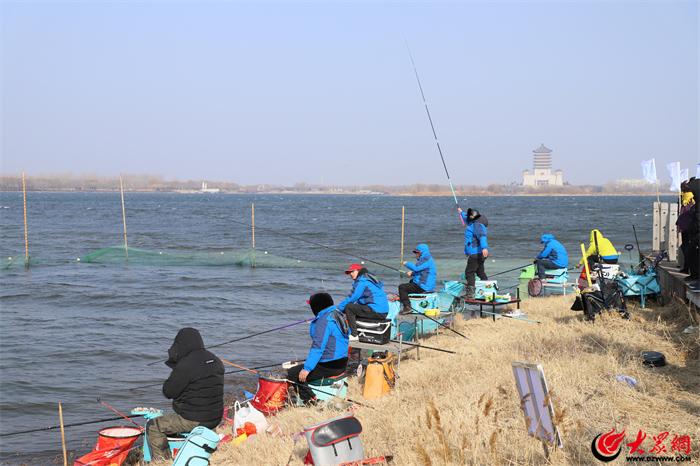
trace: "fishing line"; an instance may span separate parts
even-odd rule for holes
[[[317,389],[316,387],[312,387],[314,391],[346,401],[350,402],[359,406],[366,407],[371,409],[375,409],[375,408],[353,400],[349,398],[343,398],[337,395]],[[236,364],[231,362],[224,359],[221,359],[223,363],[240,369],[254,374],[259,375],[259,372],[251,368],[247,368]],[[303,386],[308,387],[308,385],[293,381],[285,378],[283,380],[291,384],[299,387]]]
[[[207,346],[207,349],[217,348],[225,345],[244,340],[272,332],[281,330],[292,327],[299,324],[311,322],[314,319],[307,319],[305,320],[299,321],[284,325],[285,326],[278,327],[249,335],[224,342],[209,346]],[[152,366],[159,363],[168,361],[167,360],[160,360],[152,362],[147,364],[147,366]]]
[[[98,397],[97,402],[111,411],[119,415],[120,416],[133,424],[142,431],[145,430],[140,425],[136,423],[128,416],[122,413],[113,407],[109,404],[103,401]]]
[[[457,198],[443,154],[436,132],[434,125],[425,96],[419,76],[416,65],[407,40],[405,40],[406,47],[413,67],[415,76],[426,112],[432,131],[441,160],[456,206],[459,208],[459,204]],[[463,226],[465,223],[464,219],[461,214],[459,216]]]
[[[284,233],[268,227],[260,227],[256,226],[256,229],[261,230],[265,230],[276,235],[289,238],[306,243],[310,244],[352,257],[377,265],[378,265],[400,273],[405,274],[408,273],[392,266],[352,253],[342,249],[329,246],[291,234]],[[231,222],[250,227],[251,225],[245,222],[230,219]]]
[[[131,388],[127,390],[133,391],[162,385],[162,381],[157,383],[149,384]],[[280,366],[284,363],[274,363],[276,364],[271,364],[253,367],[252,369],[263,369]],[[224,371],[224,375],[234,374],[244,372],[243,370],[233,370],[229,371]]]

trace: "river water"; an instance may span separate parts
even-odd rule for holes
[[[66,424],[113,416],[96,402],[99,397],[124,412],[136,406],[169,407],[158,386],[139,390],[131,388],[164,381],[170,370],[164,365],[146,366],[164,357],[178,328],[190,326],[200,329],[206,344],[213,344],[311,317],[304,300],[313,292],[328,291],[338,300],[349,291],[350,281],[341,271],[356,258],[281,235],[290,234],[398,268],[401,246],[401,207],[405,206],[406,256],[417,242],[428,242],[439,264],[439,279],[455,279],[463,268],[463,230],[450,197],[180,194],[126,193],[126,211],[132,259],[91,263],[76,260],[102,248],[123,244],[119,193],[28,193],[31,268],[23,267],[22,193],[0,193],[0,314],[0,434],[58,424],[57,403],[62,402]],[[528,263],[539,250],[539,234],[552,231],[564,244],[573,258],[578,258],[579,242],[587,242],[590,228],[599,228],[621,251],[625,243],[634,243],[632,227],[635,223],[643,251],[650,248],[652,197],[479,197],[460,201],[463,206],[475,206],[488,216],[490,253],[487,272],[494,273]],[[308,347],[308,326],[299,326],[215,349],[218,355],[248,366],[264,365],[304,356]],[[60,452],[60,435],[53,431],[6,438],[1,444],[0,461],[4,464],[50,464]],[[234,254],[251,249],[252,235],[249,226],[252,202],[255,206],[256,256],[269,258],[252,267],[200,259]],[[67,429],[68,449],[84,453],[91,448],[101,424]],[[227,377],[227,390],[239,396],[242,389],[254,390],[255,378],[238,374]],[[371,263],[367,266],[385,281],[387,291],[394,291],[399,281],[397,272]],[[137,255],[137,248],[184,259],[169,262]],[[516,283],[517,271],[498,278],[508,286]]]

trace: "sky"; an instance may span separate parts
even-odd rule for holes
[[[404,40],[410,45],[452,180],[456,184],[519,183],[523,169],[532,169],[532,151],[542,143],[553,150],[553,168],[564,169],[564,180],[574,184],[600,184],[622,178],[641,178],[640,160],[655,157],[660,177],[667,181],[666,162],[679,161],[693,172],[700,158],[699,1],[404,2],[287,2],[281,3],[129,1],[19,2],[0,0],[0,129],[1,173],[114,175],[120,173],[155,174],[170,179],[220,180],[248,184],[380,184],[445,183],[445,175],[418,89]]]

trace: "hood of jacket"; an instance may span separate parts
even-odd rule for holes
[[[551,234],[546,233],[541,235],[540,241],[542,244],[546,244],[551,241],[555,239],[555,236]]]
[[[416,246],[415,250],[420,252],[420,254],[421,254],[419,259],[423,260],[427,260],[431,258],[431,254],[429,248],[427,244],[421,243]]]
[[[182,328],[177,334],[172,345],[168,351],[169,360],[165,363],[170,366],[175,365],[175,364],[193,351],[204,348],[203,340],[198,330],[191,328]]]
[[[590,238],[589,240],[591,244],[595,244],[595,239],[596,235],[599,240],[603,238],[603,236],[599,229],[592,229],[590,233]]]

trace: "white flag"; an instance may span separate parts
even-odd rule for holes
[[[681,176],[680,162],[672,162],[667,164],[667,169],[669,173],[670,179],[671,177],[670,190],[672,192],[680,192]]]
[[[653,184],[657,182],[656,168],[655,164],[655,160],[653,157],[652,159],[641,162],[643,177],[647,182]]]
[[[680,170],[680,178],[681,182],[686,181],[689,179],[689,169],[687,168]]]

